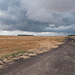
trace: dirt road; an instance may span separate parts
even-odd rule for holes
[[[52,49],[51,51],[38,55],[34,57],[32,57],[26,60],[22,59],[21,59],[17,61],[15,61],[16,63],[12,65],[8,65],[8,67],[6,69],[0,70],[0,75],[75,75],[75,43],[71,42],[70,43],[71,39],[70,41],[68,40],[65,44],[61,45],[57,48],[56,49]]]

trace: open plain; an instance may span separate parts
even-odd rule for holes
[[[67,38],[65,43],[61,45],[57,48],[51,50],[47,52],[40,54],[37,55],[28,59],[24,59],[22,58],[14,62],[16,62],[16,63],[11,65],[7,65],[9,66],[4,69],[1,69],[0,71],[0,75],[75,75],[75,40],[71,38]]]
[[[62,44],[61,40],[62,41],[63,41],[65,37],[63,36],[58,36],[60,37],[54,36],[55,37],[51,36],[53,37],[49,36],[0,36],[0,59],[3,59],[8,57],[12,55],[16,55],[20,53],[24,53],[31,50],[32,49],[34,49],[35,52],[36,50],[37,54],[40,49],[46,49],[44,48],[49,49],[57,47],[57,45]]]

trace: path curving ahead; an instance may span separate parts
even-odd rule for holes
[[[12,65],[8,65],[8,68],[1,70],[0,71],[0,75],[75,75],[75,43],[69,41],[68,40],[65,44],[61,45],[57,48],[56,49],[52,49],[51,51],[41,54],[38,55],[34,57],[32,57],[26,60],[22,59],[21,59],[17,61],[16,62],[16,63]]]

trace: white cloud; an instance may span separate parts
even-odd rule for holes
[[[0,16],[4,16],[4,14],[1,10],[0,12]]]
[[[49,24],[50,27],[55,27],[55,25],[53,24]]]
[[[39,33],[35,32],[31,32],[19,31],[0,31],[0,35],[14,35],[23,34],[28,35],[41,36],[65,36],[69,34],[60,33],[52,32],[40,32],[42,33],[38,32]]]
[[[74,29],[74,27],[75,25],[70,25],[68,26],[64,26],[52,27],[46,27],[46,30],[54,30],[58,31],[67,30]]]

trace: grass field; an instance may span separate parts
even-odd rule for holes
[[[31,49],[38,49],[38,50],[44,47],[46,47],[50,49],[55,47],[57,45],[63,43],[60,41],[62,41],[66,38],[63,36],[0,36],[0,58],[3,56],[16,55],[17,54],[26,52]]]
[[[74,39],[75,39],[75,36],[68,36],[70,37]]]

